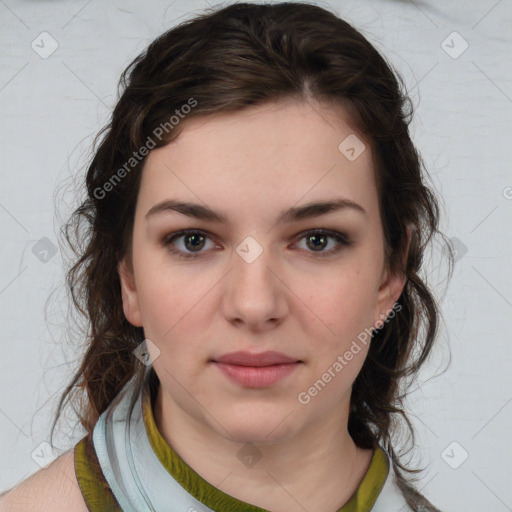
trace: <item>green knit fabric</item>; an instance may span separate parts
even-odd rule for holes
[[[166,441],[157,428],[152,410],[154,398],[145,388],[142,403],[143,418],[150,444],[161,463],[175,480],[194,497],[212,510],[226,512],[268,512],[267,510],[239,500],[223,492],[205,480],[186,464]],[[90,512],[122,512],[101,471],[92,444],[92,439],[90,435],[80,441],[75,448],[75,469],[78,481],[83,495]],[[370,512],[382,489],[389,471],[388,459],[381,447],[375,449],[369,468],[360,485],[351,498],[338,512]]]

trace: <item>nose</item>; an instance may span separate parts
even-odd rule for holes
[[[252,330],[261,331],[273,328],[284,320],[289,310],[287,299],[289,291],[280,274],[279,263],[275,257],[266,249],[249,237],[246,242],[242,242],[233,254],[233,267],[226,277],[224,284],[225,288],[222,301],[222,308],[225,318],[232,323],[244,325]]]

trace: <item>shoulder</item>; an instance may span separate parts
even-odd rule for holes
[[[16,486],[0,496],[0,512],[67,512],[71,510],[78,512],[89,512],[87,508],[75,475],[74,458],[74,448],[58,456],[49,466],[38,471]]]

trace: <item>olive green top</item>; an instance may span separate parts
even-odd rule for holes
[[[223,492],[205,480],[183,461],[163,437],[156,426],[153,413],[155,394],[143,393],[142,403],[143,419],[150,444],[161,463],[175,480],[192,496],[214,511],[231,512],[269,512],[264,509],[239,500]],[[112,492],[101,470],[94,448],[91,433],[77,443],[74,450],[75,456],[75,472],[83,497],[90,512],[123,512]],[[385,483],[389,470],[388,459],[381,447],[377,445],[368,470],[358,488],[350,499],[338,512],[370,512]]]

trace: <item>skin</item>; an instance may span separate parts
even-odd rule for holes
[[[153,364],[160,381],[154,412],[158,429],[186,463],[205,479],[233,497],[276,512],[302,509],[332,512],[348,501],[368,469],[373,451],[357,448],[347,431],[351,386],[363,364],[368,344],[305,406],[296,399],[326,372],[365,328],[381,325],[376,321],[388,315],[402,291],[406,278],[388,273],[385,266],[383,236],[370,146],[353,162],[338,150],[338,146],[354,130],[344,109],[338,105],[290,99],[235,112],[185,120],[184,130],[177,140],[150,153],[145,161],[134,221],[132,259],[126,258],[119,264],[124,312],[129,322],[142,328],[161,353],[152,352]],[[237,349],[258,352],[277,350],[303,362],[294,372],[270,388],[248,389],[228,380],[210,360]],[[366,215],[349,208],[288,224],[276,222],[280,213],[289,207],[343,197],[362,205]],[[172,210],[146,218],[146,213],[157,203],[170,198],[203,204],[227,216],[228,224],[198,220]],[[209,232],[195,259],[181,259],[161,242],[173,232],[193,228]],[[330,237],[317,253],[303,232],[319,227],[346,234],[353,243],[345,247]],[[235,251],[248,235],[254,238],[264,251],[250,264]],[[253,467],[245,466],[236,453],[247,442],[261,458]],[[187,254],[195,254],[192,240],[180,237],[171,246]],[[320,255],[338,246],[340,250],[324,257]]]

